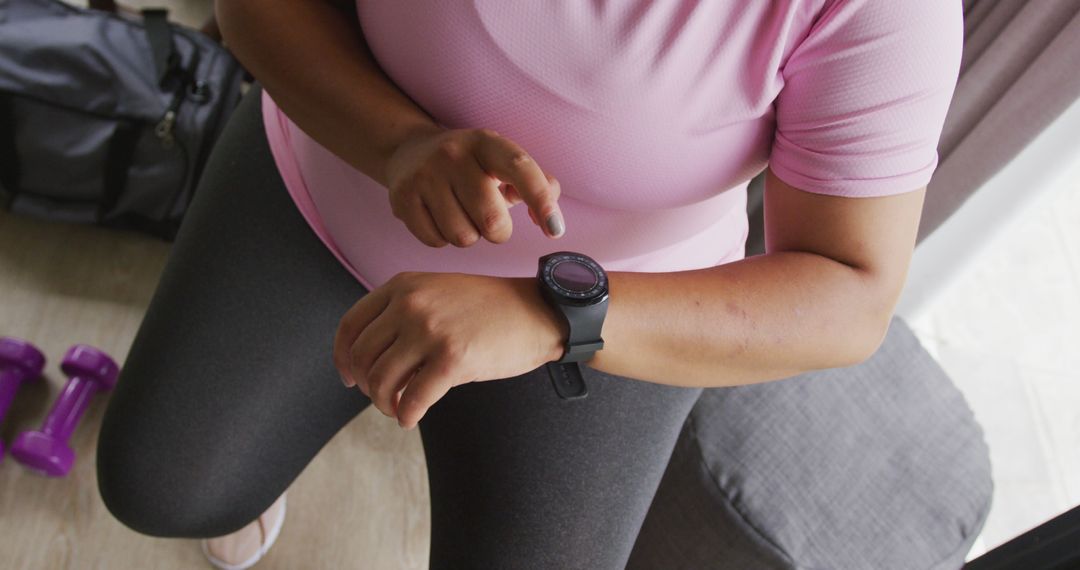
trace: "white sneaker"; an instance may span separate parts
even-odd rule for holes
[[[224,570],[244,570],[251,567],[263,557],[279,536],[285,518],[286,508],[286,497],[284,492],[277,501],[254,521],[240,530],[225,536],[201,540],[200,544],[203,554],[215,567]]]

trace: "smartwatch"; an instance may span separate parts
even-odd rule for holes
[[[562,317],[568,325],[569,331],[563,355],[560,359],[545,364],[558,395],[565,399],[583,398],[588,394],[579,363],[589,359],[604,346],[601,332],[607,309],[609,296],[607,273],[595,260],[580,252],[558,251],[539,258],[537,277],[542,296]]]

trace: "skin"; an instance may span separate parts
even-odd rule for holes
[[[668,385],[702,387],[731,386],[777,380],[815,369],[848,366],[865,360],[880,346],[908,271],[926,188],[885,197],[847,198],[810,193],[785,183],[769,171],[765,190],[766,254],[708,269],[662,273],[609,272],[610,302],[602,333],[606,345],[587,364],[604,372]],[[513,231],[508,209],[525,202],[534,224],[555,241],[557,236],[545,228],[550,215],[558,213],[559,182],[515,143],[486,128],[443,130],[379,70],[364,42],[350,4],[280,0],[225,0],[217,2],[218,18],[226,42],[293,121],[341,158],[385,186],[395,215],[421,243],[433,247],[469,247],[481,238],[505,244]],[[467,382],[494,381],[523,374],[561,356],[566,330],[557,313],[543,301],[534,277],[504,278],[454,273],[411,272],[399,274],[357,301],[342,317],[333,339],[333,360],[346,386],[360,388],[378,410],[410,430],[450,388]]]

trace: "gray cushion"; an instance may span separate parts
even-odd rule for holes
[[[754,385],[706,390],[688,419],[643,526],[628,566],[632,569],[777,568],[958,568],[981,529],[990,508],[992,488],[989,454],[980,429],[960,392],[900,319],[895,318],[881,347],[871,358],[857,366],[811,372],[783,380]]]

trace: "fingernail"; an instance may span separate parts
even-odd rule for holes
[[[564,224],[562,218],[558,212],[552,212],[547,218],[546,222],[549,233],[554,237],[557,237],[562,235],[564,231]]]
[[[342,383],[346,388],[350,387],[350,385],[348,381],[344,375],[339,372],[339,375],[341,379]]]

